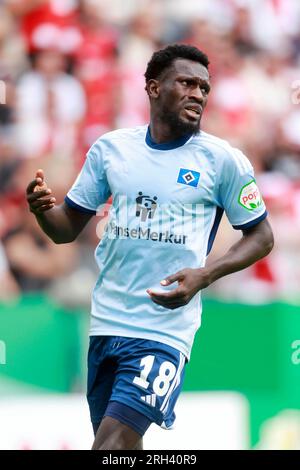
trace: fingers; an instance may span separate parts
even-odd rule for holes
[[[26,189],[26,194],[28,195],[32,193],[33,193],[34,189],[38,183],[42,181],[40,180],[36,178],[37,179],[32,180],[28,185]]]
[[[177,299],[180,299],[184,297],[184,293],[180,287],[177,288],[171,291],[165,293],[159,292],[155,292],[150,289],[147,289],[147,293],[153,298],[154,298],[158,301],[173,301]]]
[[[181,286],[177,287],[177,288],[165,293],[159,292],[161,293],[155,292],[150,289],[147,290],[147,293],[152,296],[152,295],[156,297],[156,299],[160,299],[161,297],[161,300],[171,299],[172,300],[178,297],[186,295]],[[169,276],[164,279],[160,282],[161,285],[166,286],[167,286],[177,281],[179,282],[184,280],[185,276],[185,270],[181,270],[176,273]]]
[[[47,185],[45,181],[44,180],[44,174],[43,170],[39,169],[38,171],[37,169],[36,175],[37,185],[34,189],[34,191],[40,191],[46,189],[47,189]]]
[[[178,308],[186,304],[188,301],[187,297],[185,293],[181,288],[177,288],[170,292],[164,293],[156,293],[148,289],[147,292],[150,296],[152,301],[157,304],[165,308],[169,309],[173,309]]]
[[[31,192],[39,191],[47,189],[47,185],[44,180],[44,173],[42,169],[38,169],[40,170],[37,170],[35,179],[31,181],[27,187],[26,191],[27,195],[33,193]]]
[[[33,211],[32,209],[31,212],[35,212],[33,213],[38,214],[46,211],[52,209],[55,205],[55,203],[48,203],[50,204],[43,205],[39,207]]]
[[[184,272],[180,271],[176,273],[167,277],[163,280],[161,281],[161,285],[166,286],[171,284],[177,281],[180,281],[183,277],[183,273]]]
[[[35,215],[53,208],[55,205],[56,199],[53,197],[44,197],[42,198],[37,198],[29,203],[30,209],[30,211],[34,213]]]
[[[186,291],[183,286],[179,286],[171,291],[163,293],[164,292],[157,292],[150,290],[152,289],[147,289],[147,292],[150,296],[152,301],[157,304],[169,309],[173,309],[178,308],[188,303],[189,299],[186,293]],[[180,271],[168,277],[161,281],[161,285],[165,285],[166,286],[171,284],[177,281],[180,281],[184,279],[184,271]]]
[[[38,169],[36,172],[36,178],[29,183],[26,190],[27,197],[27,201],[30,207],[30,211],[36,214],[46,211],[53,208],[56,202],[55,198],[51,196],[52,192],[50,188],[47,188],[47,185],[44,180],[44,173],[42,169]]]
[[[49,188],[36,192],[34,192],[27,194],[27,200],[28,202],[32,202],[38,199],[41,199],[42,197],[50,195],[52,192],[50,188]]]
[[[56,201],[56,199],[52,197],[48,197],[46,198],[41,198],[37,199],[30,203],[30,207],[33,211],[34,210],[41,208],[43,206],[54,205]]]
[[[43,170],[39,169],[36,173],[36,178],[30,182],[28,186],[26,191],[27,195],[27,201],[30,207],[30,211],[36,214],[41,213],[53,208],[55,206],[56,200],[51,194],[52,192],[50,188],[47,188],[47,185],[44,180],[44,174]]]

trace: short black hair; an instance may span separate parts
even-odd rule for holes
[[[201,64],[208,69],[209,61],[207,55],[196,47],[188,45],[180,44],[176,44],[170,45],[158,51],[154,52],[149,62],[148,63],[146,71],[144,75],[147,83],[150,79],[157,79],[162,72],[166,69],[169,68],[176,59],[186,59],[191,60],[197,62]]]

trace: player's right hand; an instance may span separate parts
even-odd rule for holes
[[[31,181],[27,187],[26,193],[27,201],[29,205],[30,211],[37,215],[51,209],[55,206],[56,199],[52,195],[51,197],[52,192],[50,188],[48,188],[46,183],[44,179],[44,174],[43,170],[39,169],[36,173],[35,179]]]

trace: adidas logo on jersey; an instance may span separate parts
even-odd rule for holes
[[[141,396],[141,400],[145,402],[149,405],[153,407],[155,407],[156,401],[156,395],[154,394],[151,395]]]

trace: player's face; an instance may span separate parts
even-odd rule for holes
[[[208,71],[202,64],[186,59],[177,59],[172,65],[162,76],[159,81],[159,92],[158,103],[160,107],[161,115],[166,123],[166,120],[172,129],[177,132],[188,133],[188,132],[195,133],[199,132],[202,113],[206,105],[210,88]]]

